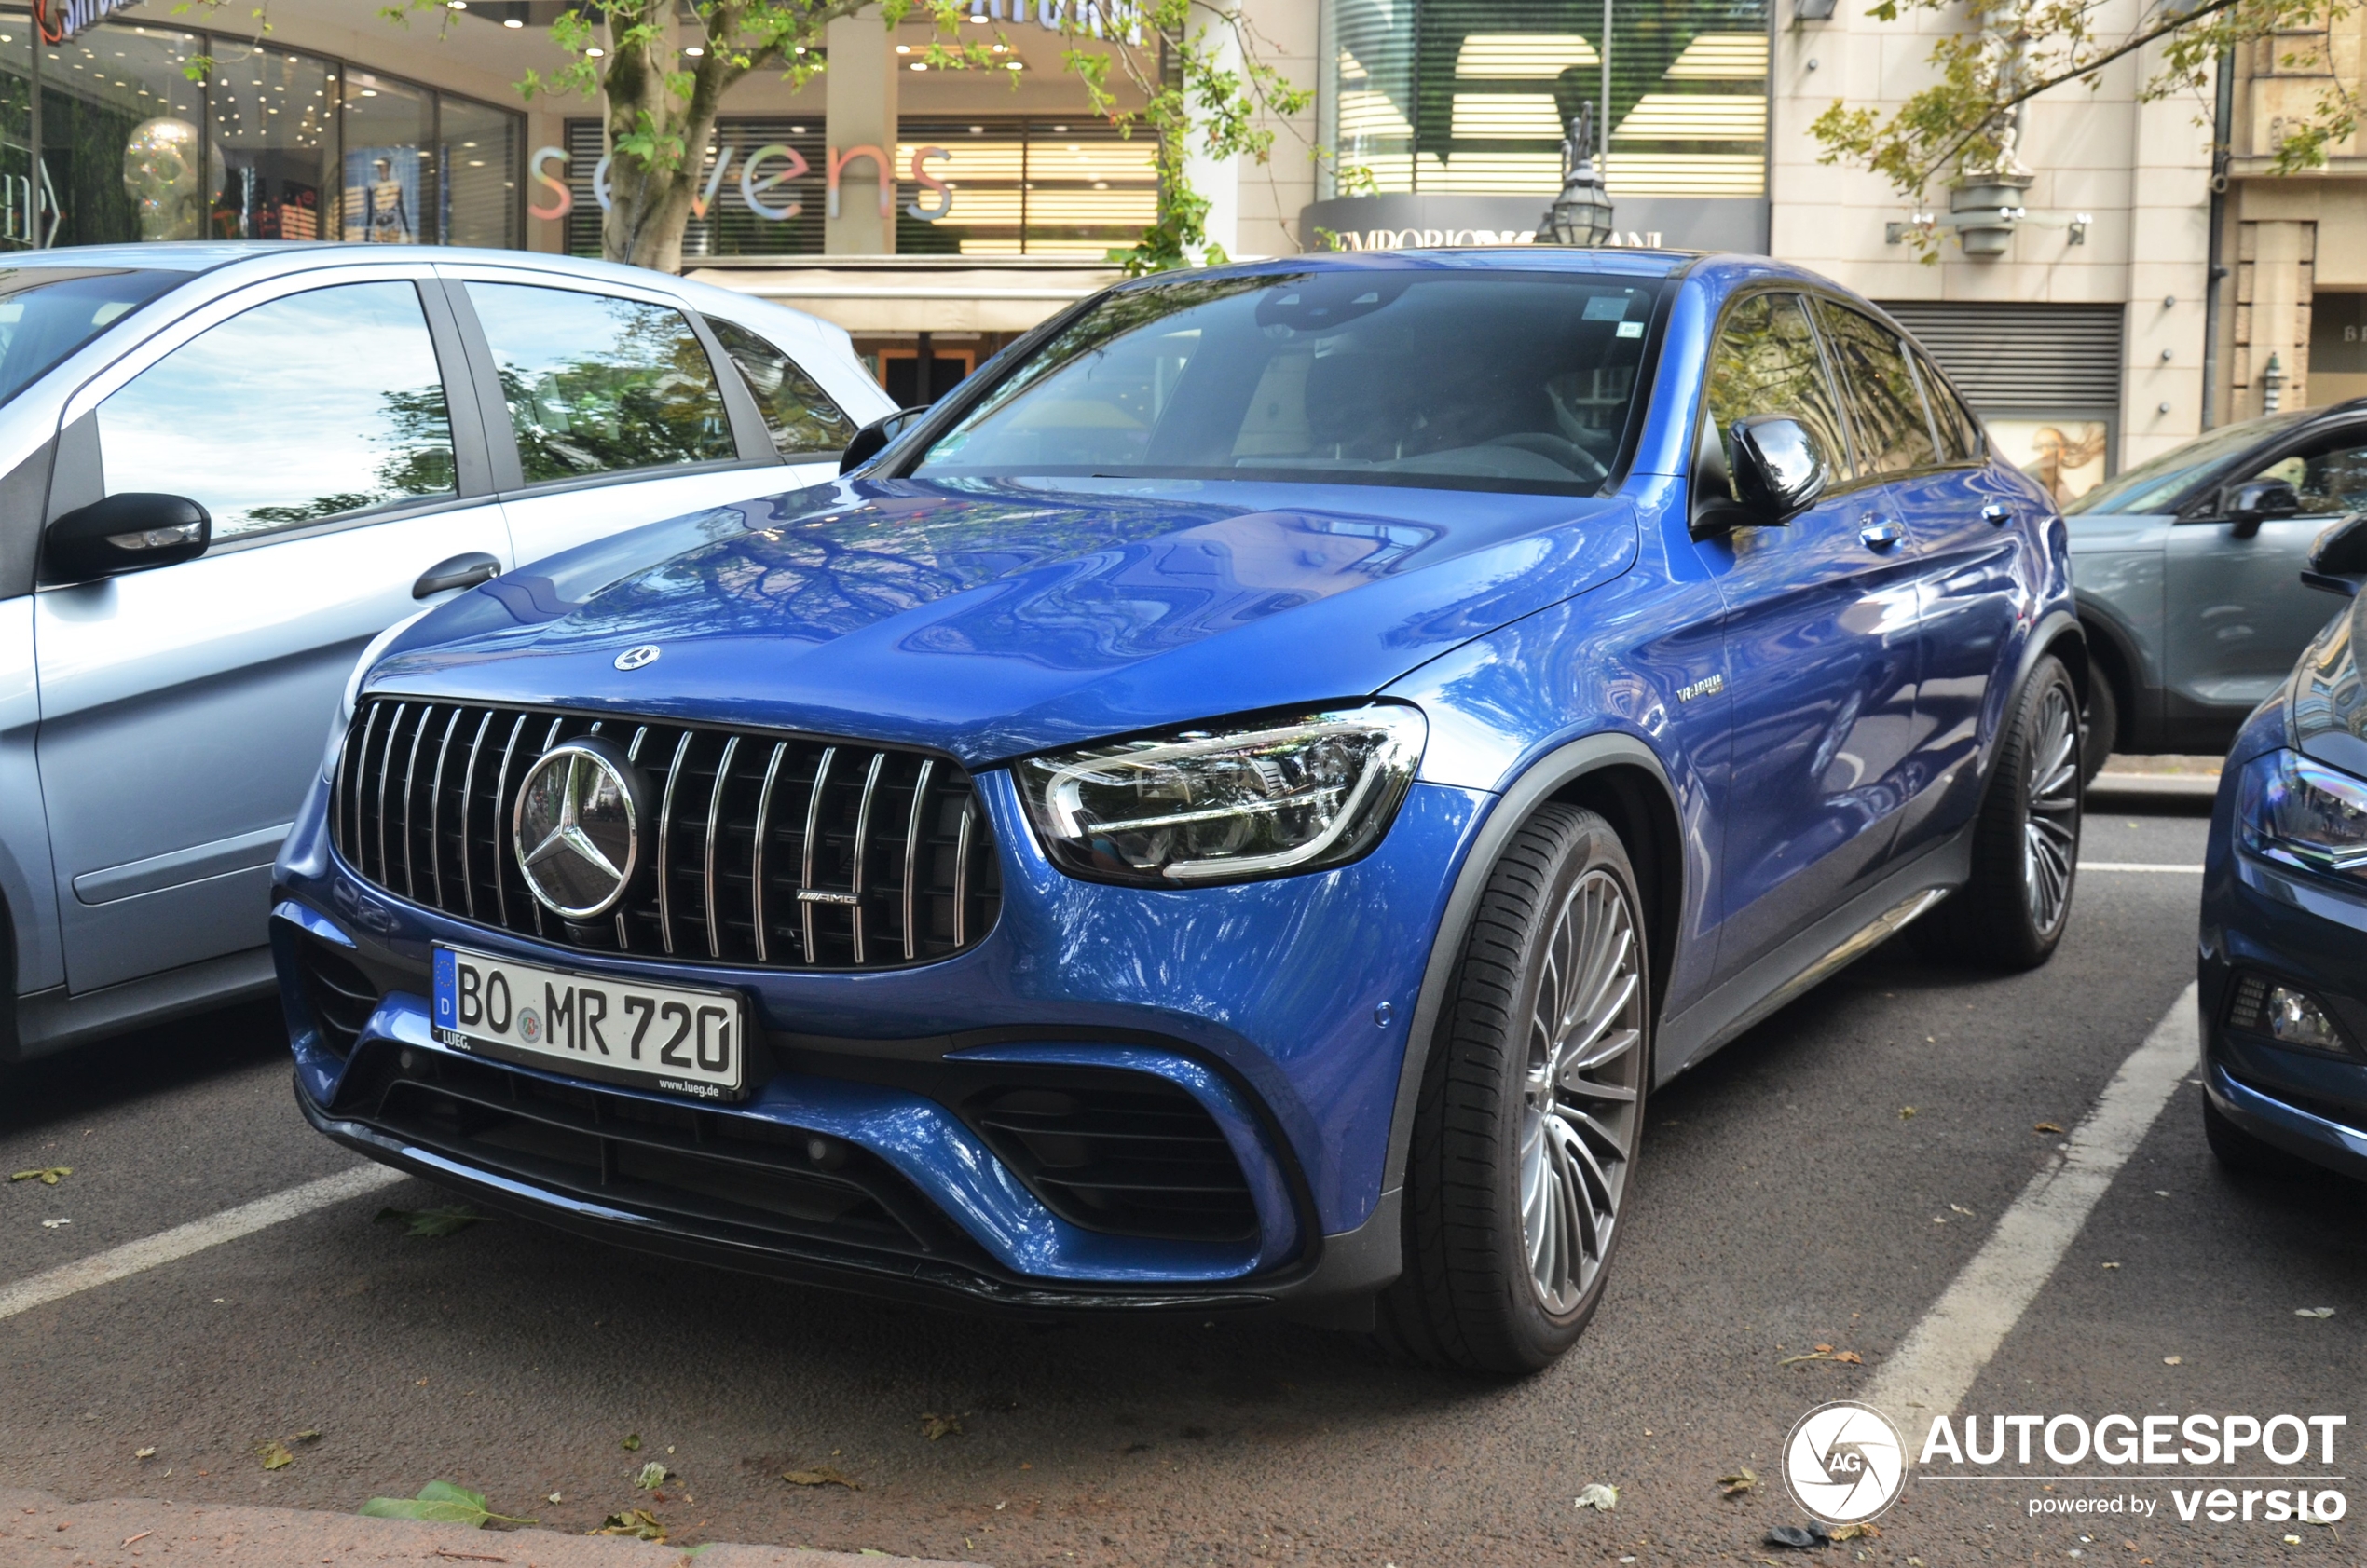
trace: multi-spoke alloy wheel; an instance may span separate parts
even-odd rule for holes
[[[2067,911],[2075,863],[2081,805],[2078,728],[2073,695],[2067,684],[2050,684],[2041,692],[2029,736],[2023,853],[2024,890],[2031,923],[2039,932],[2054,932]]]
[[[1932,957],[2012,970],[2032,968],[2047,961],[2067,927],[2076,877],[2083,802],[2077,695],[2068,670],[2051,654],[2039,659],[2009,715],[1973,831],[1969,880],[1912,931],[1917,946]]]
[[[1635,1168],[1651,1072],[1652,1003],[1650,932],[1628,846],[1603,815],[1563,803],[1540,807],[1503,845],[1471,920],[1425,1060],[1402,1190],[1404,1272],[1377,1302],[1376,1337],[1391,1350],[1465,1369],[1520,1374],[1547,1366],[1577,1339],[1601,1300]]]
[[[1635,920],[1625,890],[1608,871],[1586,871],[1563,897],[1543,953],[1544,968],[1527,1022],[1527,1061],[1519,1149],[1520,1212],[1529,1275],[1547,1312],[1563,1316],[1573,1310],[1603,1265],[1617,1220],[1634,1142],[1640,1091],[1645,1004]]]

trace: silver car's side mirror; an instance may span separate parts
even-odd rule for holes
[[[184,497],[157,493],[129,492],[104,498],[62,516],[48,525],[42,539],[45,578],[55,583],[75,583],[169,566],[203,555],[211,542],[211,516],[200,503]]]
[[[1806,424],[1787,415],[1774,414],[1746,416],[1731,426],[1730,439],[1735,456],[1732,486],[1737,500],[1761,523],[1781,525],[1813,504],[1830,484],[1830,468],[1820,443]]]
[[[839,471],[843,475],[866,464],[905,432],[919,416],[928,412],[927,404],[902,409],[865,425],[855,433],[842,454]]]
[[[2323,530],[2315,541],[2300,579],[2306,585],[2346,597],[2356,597],[2367,581],[2367,513],[2344,518]]]

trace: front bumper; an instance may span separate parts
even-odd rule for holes
[[[1489,798],[1478,792],[1418,784],[1371,856],[1328,872],[1226,888],[1140,891],[1075,881],[1042,860],[1006,773],[979,776],[1003,868],[1004,909],[991,936],[961,956],[911,969],[817,975],[604,958],[467,923],[390,896],[356,877],[328,847],[318,788],[280,862],[272,929],[304,1112],[328,1137],[497,1206],[651,1250],[878,1292],[931,1294],[1022,1307],[1240,1305],[1365,1294],[1396,1272],[1394,1204],[1383,1202],[1386,1147],[1417,986],[1453,877]],[[715,1106],[485,1059],[437,1044],[428,1025],[430,951],[441,940],[575,971],[741,990],[763,1042],[753,1093],[739,1105]],[[1040,1082],[1135,1083],[1190,1097],[1229,1148],[1256,1216],[1247,1234],[1211,1238],[1124,1234],[1067,1220],[1043,1200],[1042,1173],[1014,1168],[965,1109],[963,1095],[983,1081]],[[304,965],[326,950],[370,976],[376,1002],[349,1044],[322,1028]],[[808,1146],[831,1152],[827,1168],[799,1154]]]
[[[2202,900],[2198,973],[2204,1089],[2220,1114],[2256,1139],[2329,1169],[2367,1180],[2367,897],[2328,879],[2254,857],[2235,847],[2232,819],[2237,767],[2231,762],[2214,811]],[[2248,976],[2305,990],[2331,1012],[2346,1039],[2341,1054],[2282,1045],[2261,1029],[2237,1027],[2237,989]]]

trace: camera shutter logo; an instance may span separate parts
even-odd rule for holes
[[[1903,1487],[1906,1473],[1904,1441],[1895,1423],[1874,1407],[1851,1401],[1835,1401],[1813,1409],[1794,1425],[1784,1449],[1784,1475],[1791,1497],[1806,1512],[1827,1524],[1847,1524],[1871,1520],[1890,1507]]]
[[[584,736],[557,743],[536,761],[522,784],[513,811],[513,853],[531,893],[547,907],[569,920],[597,917],[614,907],[631,883],[640,859],[640,824],[647,816],[639,773],[621,748],[598,736]]]

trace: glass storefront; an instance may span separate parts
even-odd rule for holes
[[[1100,256],[1132,243],[1156,216],[1156,146],[1148,133],[1124,139],[1103,120],[1051,116],[902,116],[896,164],[898,254]],[[719,119],[702,171],[701,193],[684,238],[684,258],[822,254],[827,130],[819,116],[798,120],[729,116]],[[567,183],[573,197],[565,239],[570,254],[599,255],[601,128],[596,120],[572,120],[568,127]],[[916,155],[921,168],[935,185],[914,179]]]
[[[42,50],[35,71],[29,17],[0,9],[0,249],[204,238],[451,243],[518,248],[525,240],[521,188],[523,116],[310,55],[193,31],[113,20]],[[40,114],[33,114],[33,83],[38,75]],[[192,81],[192,64],[212,61]]]
[[[1765,0],[1321,0],[1320,142],[1337,151],[1338,170],[1319,196],[1409,193],[1553,193],[1559,187],[1562,125],[1583,104],[1609,130],[1608,148],[1596,142],[1613,197],[1756,198],[1765,194],[1769,10]],[[1608,25],[1608,70],[1601,48]]]

